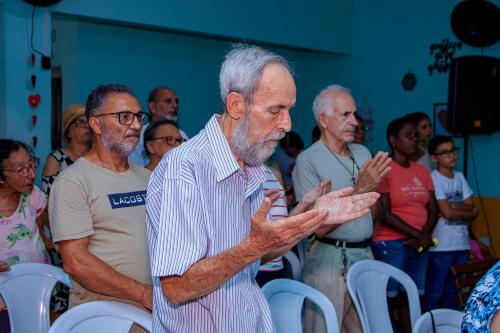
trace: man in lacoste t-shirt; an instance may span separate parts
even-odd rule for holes
[[[116,300],[151,309],[152,294],[145,220],[145,198],[150,171],[128,163],[127,157],[137,144],[144,115],[132,91],[127,87],[119,85],[107,85],[96,88],[89,96],[86,107],[87,118],[92,131],[93,141],[91,151],[62,172],[55,181],[50,197],[50,221],[54,242],[58,243],[63,262],[64,270],[71,275],[73,282],[70,298],[70,307],[93,300]]]

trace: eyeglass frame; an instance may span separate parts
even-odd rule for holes
[[[6,171],[13,172],[20,176],[26,176],[29,174],[29,170],[30,168],[33,172],[39,167],[40,163],[40,158],[35,156],[31,156],[28,165],[24,164],[18,168],[14,169],[4,168],[0,166],[1,171]]]
[[[179,145],[187,141],[185,138],[177,138],[173,136],[163,136],[165,137],[160,137],[152,138],[146,141],[161,140],[165,140],[166,143],[170,146],[174,147]],[[169,139],[174,139],[174,142],[177,142],[178,144],[174,146],[175,145],[168,142]]]
[[[460,150],[460,147],[454,147],[453,149],[444,151],[437,153],[437,152],[431,155],[440,156],[446,158],[448,158],[452,156],[453,155],[458,155]]]
[[[131,125],[133,124],[135,119],[137,118],[140,124],[144,124],[149,118],[150,114],[146,112],[140,111],[136,113],[135,113],[131,111],[116,111],[118,112],[113,112],[94,115],[89,116],[91,117],[95,117],[97,118],[102,116],[113,115],[118,115],[118,120],[121,125]],[[121,114],[132,114],[133,116],[132,120],[128,123],[123,123],[121,119]]]

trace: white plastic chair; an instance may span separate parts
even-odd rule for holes
[[[428,311],[418,318],[414,325],[413,333],[458,333],[461,332],[461,325],[464,317],[464,313],[456,310],[448,309],[437,309],[431,311],[434,319],[435,328],[435,332],[434,332],[433,328],[431,315]]]
[[[294,252],[290,250],[283,255],[283,258],[290,264],[292,273],[292,276],[294,280],[301,281],[302,279],[302,266],[297,256]]]
[[[396,280],[405,288],[408,297],[411,323],[412,327],[421,314],[421,310],[417,288],[412,279],[404,272],[390,265],[380,261],[372,260],[363,260],[356,263],[348,270],[347,279],[347,287],[361,322],[364,333],[393,332],[387,304],[387,285],[390,277]]]
[[[46,333],[50,325],[49,311],[50,313],[50,300],[54,286],[57,282],[61,282],[71,288],[71,283],[67,274],[61,269],[57,267],[45,264],[35,263],[20,264],[13,265],[10,271],[0,273],[0,292],[7,306],[10,324],[11,333],[22,333],[26,332],[35,333]]]
[[[271,311],[272,319],[278,333],[302,333],[302,310],[305,298],[307,298],[316,304],[323,312],[326,323],[327,333],[339,333],[339,327],[334,306],[327,297],[317,290],[298,281],[287,279],[278,279],[268,282],[262,289],[265,296],[269,303]]]
[[[152,332],[152,315],[148,312],[132,305],[113,301],[94,301],[79,305],[62,314],[53,324],[47,333],[128,333],[131,327],[134,323],[140,326],[149,332]]]

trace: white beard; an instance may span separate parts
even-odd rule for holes
[[[259,142],[251,142],[248,140],[248,136],[250,128],[250,123],[249,110],[246,110],[245,115],[238,126],[236,128],[233,133],[232,139],[233,147],[240,158],[248,165],[254,166],[263,164],[272,154],[274,151],[278,141],[284,137],[286,133],[278,132],[274,132],[264,138]],[[271,141],[277,141],[274,143]]]

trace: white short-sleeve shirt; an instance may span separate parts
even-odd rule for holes
[[[468,221],[451,221],[442,216],[439,219],[433,232],[433,237],[438,239],[438,245],[429,249],[431,251],[450,251],[467,250],[470,248],[469,244]],[[435,169],[431,174],[435,190],[436,200],[446,200],[451,204],[462,204],[467,199],[472,196],[473,193],[464,177],[462,173],[458,171],[454,171],[454,178],[448,178]]]

